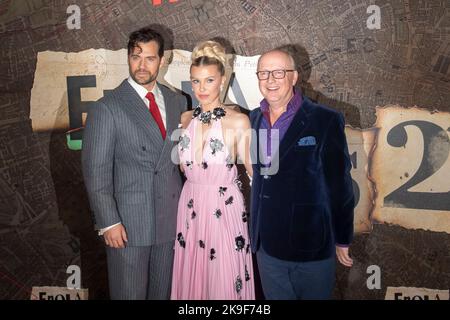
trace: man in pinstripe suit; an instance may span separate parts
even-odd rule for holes
[[[95,220],[95,226],[104,237],[106,244],[109,282],[111,299],[168,299],[170,295],[174,237],[175,239],[177,206],[181,185],[181,178],[178,167],[171,159],[171,151],[174,145],[170,138],[171,133],[177,128],[181,114],[186,108],[186,99],[181,95],[156,82],[159,69],[164,63],[164,40],[160,34],[149,28],[144,28],[131,33],[128,45],[128,60],[130,77],[118,87],[94,104],[89,110],[84,134],[82,160],[84,179]]]

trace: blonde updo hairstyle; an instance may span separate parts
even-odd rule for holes
[[[226,57],[225,48],[220,44],[218,42],[209,40],[202,42],[195,47],[191,56],[192,60],[191,68],[194,66],[198,67],[202,66],[217,65],[218,69],[222,76],[226,75],[225,74],[225,67],[227,58]]]

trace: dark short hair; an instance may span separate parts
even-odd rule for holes
[[[159,57],[164,57],[164,40],[160,33],[148,27],[145,27],[131,33],[129,37],[128,48],[128,56],[134,51],[134,48],[139,47],[138,43],[147,43],[151,41],[155,41],[159,46],[158,53]]]

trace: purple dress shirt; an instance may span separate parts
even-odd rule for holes
[[[263,99],[260,104],[261,111],[263,115],[263,118],[261,122],[260,129],[267,129],[267,149],[263,147],[263,164],[266,166],[270,166],[271,158],[272,154],[277,152],[279,145],[290,125],[297,112],[300,108],[303,101],[300,89],[294,89],[294,94],[288,104],[285,112],[277,119],[273,125],[271,124],[270,119],[270,115],[269,104],[266,99]],[[272,130],[277,130],[279,135],[279,140],[277,144],[272,151],[272,145],[271,141],[272,135]]]

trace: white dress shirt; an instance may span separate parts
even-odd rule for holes
[[[154,95],[156,103],[158,106],[164,126],[167,130],[166,119],[166,110],[163,96],[156,82],[154,86],[151,91]],[[149,101],[146,97],[148,90],[133,80],[131,75],[127,80],[132,87],[138,94],[140,98],[144,101],[145,105],[149,108]],[[103,228],[98,231],[99,236],[103,235],[106,231],[120,224],[120,222],[105,228]]]
[[[156,103],[158,106],[164,125],[164,126],[167,130],[166,119],[166,110],[165,106],[164,99],[160,90],[157,83],[156,83],[151,91],[154,95]],[[134,81],[130,76],[128,79],[129,84],[130,84],[144,102],[147,107],[149,108],[149,101],[146,97],[148,90]]]

